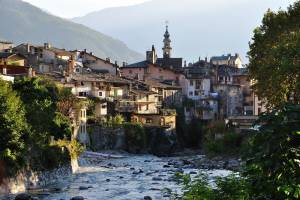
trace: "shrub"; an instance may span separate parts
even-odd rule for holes
[[[232,132],[228,132],[223,134],[220,138],[215,138],[215,136],[211,134],[206,134],[206,136],[204,142],[204,150],[208,153],[214,155],[218,154],[233,155],[238,154],[242,152],[244,148],[243,147],[244,142],[248,140],[247,136],[240,134]]]
[[[129,152],[137,153],[138,152],[145,148],[146,144],[146,137],[144,128],[141,124],[137,123],[125,123],[123,126],[125,130],[125,135],[127,144],[127,148]]]
[[[72,160],[77,159],[81,153],[85,150],[85,147],[77,141],[78,140],[72,139],[71,141],[64,139],[63,140],[59,140],[53,143],[52,145],[55,146],[63,147],[67,149],[69,153]]]
[[[216,177],[213,185],[206,174],[201,174],[193,180],[186,178],[190,175],[182,175],[184,186],[184,194],[177,199],[190,200],[221,200],[219,199],[226,200],[246,200],[250,199],[249,195],[248,184],[245,179],[233,174],[227,177]]]

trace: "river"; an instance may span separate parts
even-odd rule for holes
[[[194,169],[191,165],[183,163],[184,157],[177,157],[161,158],[151,155],[137,155],[121,154],[123,155],[113,156],[115,158],[104,158],[98,155],[88,155],[80,159],[80,167],[76,174],[69,178],[65,178],[58,183],[45,189],[46,192],[33,193],[42,200],[68,200],[75,196],[82,196],[88,200],[142,200],[146,195],[156,200],[165,199],[170,199],[170,196],[165,192],[165,188],[169,188],[176,193],[181,194],[181,187],[173,178],[176,171],[182,171],[196,177],[197,172],[206,173],[212,178],[216,176],[226,176],[232,171],[224,170],[204,170]],[[53,188],[59,188],[59,192],[53,192]]]

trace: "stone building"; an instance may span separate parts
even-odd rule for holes
[[[242,61],[239,55],[239,54],[236,53],[235,55],[227,54],[229,55],[215,56],[211,57],[210,62],[215,65],[226,65],[234,67],[240,68],[244,67],[242,65]]]
[[[83,51],[80,51],[76,50],[71,52],[74,52],[76,55],[76,60],[82,63],[83,67],[87,68],[91,70],[91,72],[105,74],[110,74],[115,76],[119,75],[119,67],[116,62],[114,63],[113,64],[109,58],[103,59],[96,56],[91,52],[87,52],[86,49]]]
[[[4,41],[0,41],[0,52],[9,52],[13,47],[13,43],[12,42]]]

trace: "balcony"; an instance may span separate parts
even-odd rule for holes
[[[137,107],[135,103],[134,102],[126,101],[121,101],[117,103],[116,106],[116,111],[121,112],[133,112],[137,111]]]
[[[176,116],[177,114],[176,110],[174,109],[161,109],[160,112],[162,116]]]

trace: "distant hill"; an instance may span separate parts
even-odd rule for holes
[[[45,12],[40,9],[20,0],[0,0],[0,37],[4,40],[12,41],[16,44],[22,43],[43,44],[44,42],[48,42],[57,47],[64,48],[72,50],[76,49],[92,51],[94,54],[103,58],[109,57],[113,60],[131,62],[141,59],[142,55],[128,48],[123,42],[103,34],[85,26],[54,16]]]
[[[73,19],[73,21],[80,23],[124,41],[131,48],[143,52],[154,44],[161,53],[162,44],[164,29],[164,21],[170,20],[170,33],[175,56],[183,57],[189,61],[197,60],[200,55],[203,59],[204,56],[220,55],[226,53],[241,53],[244,57],[248,49],[248,43],[251,39],[253,30],[260,24],[263,16],[269,7],[277,10],[280,6],[285,9],[289,4],[296,0],[183,0],[151,0],[151,1],[138,5],[126,7],[111,8],[91,13],[85,16]]]

